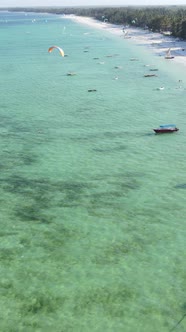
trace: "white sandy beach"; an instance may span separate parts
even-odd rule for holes
[[[166,53],[169,48],[171,49],[171,54],[175,58],[167,61],[174,61],[183,65],[186,66],[186,41],[182,41],[176,38],[158,33],[154,33],[147,30],[139,29],[141,28],[127,27],[125,29],[125,35],[123,32],[123,26],[119,25],[115,25],[99,21],[89,17],[85,17],[72,15],[67,15],[64,17],[72,19],[77,22],[83,24],[88,25],[95,28],[102,29],[106,30],[121,37],[121,39],[130,38],[131,42],[136,42],[134,43],[146,45],[155,53],[160,56],[165,57]]]

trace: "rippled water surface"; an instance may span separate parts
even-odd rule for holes
[[[185,289],[185,260],[186,170],[185,158],[186,150],[186,88],[184,69],[172,62],[166,62],[163,58],[153,55],[142,46],[135,45],[130,41],[101,30],[95,30],[59,16],[1,12],[0,17],[0,36],[1,40],[0,67],[1,82],[0,89],[0,202],[1,213],[0,248],[1,272],[0,285],[1,331],[95,332],[112,331],[164,332],[170,331],[184,315],[186,310]],[[154,135],[153,128],[165,123],[176,123],[180,129],[178,133],[165,135]],[[66,55],[63,59],[56,50],[49,54],[47,49],[54,44],[63,48]],[[150,73],[150,68],[157,68],[157,77],[145,78],[144,74]],[[186,331],[186,318],[176,328],[180,331]],[[166,87],[161,92],[156,89],[161,86]],[[74,72],[74,76],[68,76],[68,72]],[[130,61],[135,57],[139,61]]]

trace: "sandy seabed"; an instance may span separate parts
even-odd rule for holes
[[[130,39],[137,44],[141,44],[145,45],[151,49],[155,53],[160,56],[166,56],[166,53],[170,47],[171,50],[171,54],[174,58],[170,60],[186,66],[186,42],[174,37],[152,32],[151,31],[138,28],[130,27],[124,27],[120,25],[115,25],[108,23],[99,21],[89,17],[84,17],[72,15],[66,15],[65,17],[73,20],[79,23],[87,25],[99,29],[103,29],[108,31],[119,36],[123,39]]]

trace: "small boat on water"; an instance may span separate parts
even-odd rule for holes
[[[67,76],[75,76],[77,74],[74,72],[69,72],[68,71]]]
[[[113,68],[118,69],[122,69],[122,66],[116,66]]]
[[[157,77],[157,75],[155,74],[145,74],[144,77]]]
[[[164,90],[164,89],[163,85],[162,87],[157,88],[157,90]]]
[[[166,59],[172,59],[175,57],[171,55],[171,49],[169,48],[166,53],[165,58]]]
[[[157,128],[153,129],[156,134],[169,133],[177,132],[179,130],[176,126],[175,124],[168,124],[166,125],[160,125],[159,128]]]

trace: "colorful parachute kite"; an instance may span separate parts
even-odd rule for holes
[[[64,58],[64,52],[60,47],[56,46],[51,46],[48,50],[49,54],[50,53],[54,50],[52,49],[58,49],[62,57],[63,56]]]

